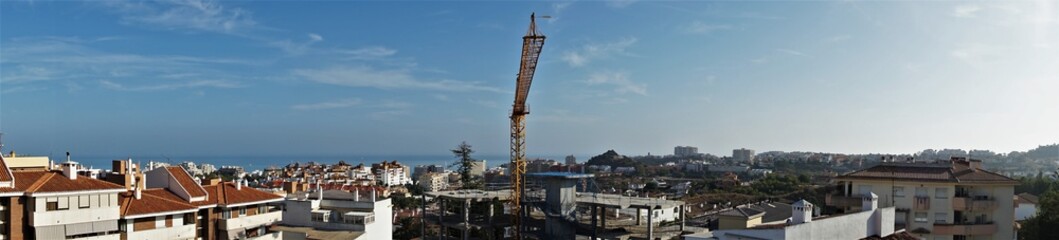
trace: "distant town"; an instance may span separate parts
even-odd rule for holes
[[[528,187],[526,203],[540,203],[528,213],[532,228],[547,229],[550,194],[563,194],[562,185],[575,192],[576,207],[563,208],[579,226],[569,232],[597,238],[612,236],[638,238],[735,239],[739,236],[768,236],[772,234],[807,234],[792,226],[803,224],[823,225],[850,222],[864,225],[870,234],[895,238],[932,236],[967,240],[964,236],[981,236],[992,239],[1014,239],[1019,229],[1017,222],[1031,219],[1037,212],[1038,195],[1059,187],[1059,145],[1051,144],[1026,151],[1000,154],[982,150],[926,150],[912,154],[851,154],[763,151],[744,148],[733,149],[730,156],[705,155],[692,146],[678,146],[668,155],[624,156],[613,149],[583,161],[571,155],[563,159],[535,159],[527,162]],[[311,236],[341,236],[333,239],[409,239],[438,236],[480,239],[511,237],[514,213],[504,205],[510,201],[509,163],[490,168],[485,160],[475,160],[469,145],[459,145],[449,163],[409,166],[392,159],[368,164],[302,162],[258,169],[190,162],[175,164],[116,159],[110,169],[91,169],[77,163],[74,155],[62,160],[10,151],[0,157],[7,174],[0,174],[0,186],[11,200],[4,200],[4,216],[8,216],[6,239],[108,236],[115,233],[161,239],[243,239],[297,232]],[[49,211],[92,212],[109,217],[89,220],[71,216],[49,221],[20,222],[18,215],[29,214],[40,220],[56,214]],[[15,197],[40,204],[49,212],[37,212],[32,205],[18,206]],[[87,222],[100,227],[74,232],[73,227]],[[836,236],[867,238],[847,231],[833,231]],[[863,217],[882,213],[882,218]]]

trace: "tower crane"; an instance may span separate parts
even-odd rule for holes
[[[515,231],[514,239],[522,239],[522,234],[524,230],[523,220],[528,215],[523,206],[524,201],[525,181],[524,176],[526,172],[525,145],[525,117],[530,113],[526,105],[526,101],[542,48],[546,37],[538,30],[535,24],[535,14],[531,14],[531,21],[527,32],[523,39],[523,44],[519,71],[517,76],[515,96],[511,116],[510,147],[511,189],[512,213],[517,214],[514,220]]]

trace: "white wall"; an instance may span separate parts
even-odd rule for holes
[[[890,207],[879,209],[875,211],[865,211],[812,221],[812,222],[788,226],[783,229],[746,229],[713,231],[713,236],[722,240],[740,238],[728,236],[728,234],[747,236],[768,239],[859,239],[874,235],[886,236],[894,233],[893,224],[895,208]],[[699,238],[689,237],[688,239],[701,239]]]
[[[1015,210],[1015,219],[1020,221],[1027,219],[1036,215],[1037,213],[1037,209],[1036,204],[1026,203],[1020,203]]]
[[[81,196],[86,196],[90,198],[90,204],[88,208],[79,208],[78,195],[74,195],[50,197],[35,197],[31,200],[34,205],[34,211],[30,217],[32,226],[42,226],[59,225],[110,220],[117,221],[120,217],[120,209],[117,199],[117,194],[86,194]],[[68,210],[47,211],[46,205],[48,200],[53,198],[59,200],[61,206],[65,206],[69,208]]]
[[[663,208],[661,209],[656,209],[652,216],[653,220],[652,219],[653,223],[657,223],[665,221],[674,221],[679,220],[679,216],[677,208]],[[623,215],[631,216],[635,219],[637,209],[631,208],[626,208],[619,211]],[[643,223],[646,224],[647,220],[647,209],[639,209],[642,219]]]
[[[166,228],[164,227],[156,229],[141,231],[131,231],[133,229],[130,225],[126,229],[130,230],[127,234],[127,240],[136,240],[169,239],[182,240],[195,238],[195,225],[193,224],[179,226],[179,224],[183,224],[183,219],[177,219],[175,215],[173,221],[174,226],[170,228]],[[133,221],[128,221],[131,226]]]
[[[371,224],[366,224],[364,234],[357,238],[358,239],[368,240],[381,239],[393,239],[393,209],[391,199],[383,199],[383,200],[375,202],[374,207],[375,222]]]

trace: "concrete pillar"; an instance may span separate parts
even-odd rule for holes
[[[495,207],[496,207],[492,201],[490,201],[487,203],[488,209],[488,223],[491,224],[493,223],[495,214]]]
[[[635,207],[636,217],[636,225],[640,225],[642,224],[641,219],[641,213],[640,209],[636,208]]]
[[[591,213],[592,233],[592,239],[597,239],[598,233],[598,224],[597,219],[598,217],[597,206],[592,205],[594,206],[591,206]]]
[[[680,214],[679,212],[680,222],[681,220],[679,231],[680,229],[681,235],[682,235],[685,229],[686,221],[686,210],[685,205],[681,205],[679,208]]]
[[[464,226],[463,225],[462,239],[464,240],[468,240],[469,238],[469,217],[471,202],[469,199],[464,201],[462,212],[463,212],[463,220]]]
[[[600,206],[601,211],[600,212],[601,222],[601,226],[604,230],[605,232],[607,225],[607,219],[606,221],[607,214],[607,210],[606,206]]]
[[[440,231],[438,235],[439,240],[444,239],[445,236],[447,232],[446,226],[444,226],[444,219],[446,208],[446,200],[442,198],[438,198],[439,206],[439,226]]]
[[[649,240],[654,240],[654,236],[653,233],[654,229],[653,222],[653,208],[649,208],[647,214],[647,228],[648,232],[647,236]]]

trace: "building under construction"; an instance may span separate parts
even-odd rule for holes
[[[519,236],[526,239],[668,239],[684,233],[684,203],[680,201],[588,192],[582,181],[594,176],[590,174],[549,172],[527,174],[528,186],[524,194],[526,200],[521,204],[529,214],[521,221],[524,231],[516,235],[515,219],[519,216],[511,212],[511,190],[461,190],[429,192],[424,195],[424,232],[428,228],[437,230],[436,234],[431,234],[424,239],[510,239]]]

